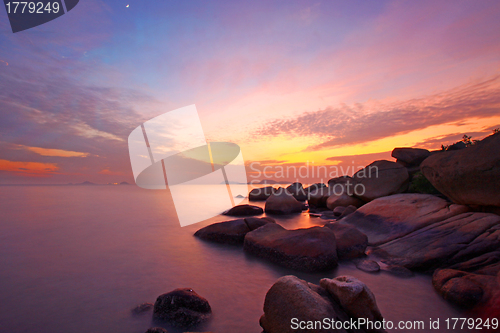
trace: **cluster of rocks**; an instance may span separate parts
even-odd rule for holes
[[[280,278],[276,281],[266,294],[263,308],[264,312],[260,319],[260,324],[266,333],[284,333],[297,331],[296,325],[308,332],[329,332],[333,330],[340,332],[349,332],[343,329],[335,330],[335,322],[348,323],[361,319],[371,322],[371,324],[358,324],[356,332],[363,333],[380,333],[385,332],[382,328],[384,319],[377,305],[375,296],[363,282],[351,276],[341,276],[331,279],[327,278],[321,279],[318,286],[300,279],[295,276],[289,275]],[[171,326],[182,329],[187,329],[195,327],[210,318],[212,314],[212,310],[208,301],[193,290],[188,288],[174,290],[158,297],[154,305],[147,303],[139,305],[134,311],[144,312],[153,309],[153,320],[162,321]],[[151,327],[144,333],[168,333],[167,329],[160,327]],[[323,322],[323,327],[317,327],[317,322]],[[325,323],[325,318],[330,321]]]
[[[276,281],[266,294],[264,305],[264,313],[260,319],[260,324],[266,333],[280,333],[297,332],[298,326],[303,328],[299,331],[316,332],[348,332],[348,330],[325,327],[319,327],[315,324],[319,322],[324,323],[325,318],[342,323],[363,318],[380,325],[383,318],[377,306],[375,296],[364,283],[351,276],[342,276],[331,279],[322,279],[319,285],[312,284],[291,275],[282,277]],[[383,332],[383,329],[372,329],[366,326],[362,326],[355,332]]]
[[[322,227],[315,227],[292,230],[287,230],[268,217],[258,218],[251,217],[247,218],[216,223],[196,231],[195,236],[205,240],[228,244],[242,244],[245,251],[283,266],[301,271],[314,272],[332,269],[336,266],[339,259],[350,259],[364,256],[368,241],[367,237],[353,226],[334,223],[328,223]]]
[[[289,268],[310,272],[324,271],[335,267],[340,259],[354,260],[359,269],[369,272],[384,270],[403,277],[411,276],[413,271],[432,272],[432,283],[439,294],[447,300],[464,307],[496,305],[497,312],[500,304],[496,301],[500,293],[500,193],[498,185],[500,180],[500,134],[495,134],[469,148],[430,152],[424,149],[408,148],[395,148],[392,154],[396,162],[382,160],[374,162],[350,177],[333,178],[326,184],[320,183],[304,188],[301,183],[294,183],[286,188],[265,187],[249,192],[249,201],[266,200],[264,212],[271,215],[299,213],[309,208],[310,215],[328,219],[324,226],[293,230],[287,230],[268,217],[261,218],[249,217],[210,225],[196,232],[195,236],[212,241],[242,245],[245,251]],[[290,318],[299,317],[310,319],[327,317],[343,319],[371,314],[376,321],[381,319],[372,294],[355,279],[346,277],[322,280],[319,287],[292,276],[286,276],[277,281],[266,296],[261,325],[267,333],[290,331]],[[422,177],[443,195],[408,193],[409,186],[416,177]],[[235,216],[263,213],[254,206],[232,208],[227,214]],[[373,301],[345,301],[358,292]],[[342,298],[341,283],[351,285],[348,298]]]

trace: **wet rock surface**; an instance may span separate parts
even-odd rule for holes
[[[277,224],[268,224],[247,234],[244,240],[244,250],[248,252],[283,266],[302,271],[315,272],[331,269],[337,265],[337,254],[336,241],[334,232],[327,228],[319,227],[314,227],[305,229],[287,230]]]
[[[179,288],[165,294],[159,295],[154,305],[153,316],[154,318],[166,321],[172,325],[184,328],[192,327],[208,319],[212,313],[211,308],[207,300],[196,293],[193,289],[187,288]]]

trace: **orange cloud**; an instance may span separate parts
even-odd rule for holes
[[[13,161],[0,159],[0,171],[4,171],[11,172],[18,174],[22,174],[34,176],[47,176],[51,173],[55,172],[59,170],[58,164],[51,163],[31,162]]]
[[[17,145],[17,147],[21,149],[25,149],[40,155],[42,156],[63,157],[86,157],[90,155],[90,153],[72,151],[57,149],[50,149],[37,147],[33,147],[21,145]]]
[[[102,169],[102,170],[98,172],[98,174],[107,175],[123,175],[123,172],[113,171],[109,170],[109,168],[106,168]]]

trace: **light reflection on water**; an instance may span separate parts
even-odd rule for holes
[[[374,293],[382,313],[387,320],[422,320],[427,323],[429,319],[465,316],[440,298],[433,290],[429,276],[419,275],[409,279],[402,279],[383,273],[373,275],[357,270],[352,264],[343,263],[334,271],[318,274],[307,274],[279,267],[244,253],[241,247],[207,243],[192,236],[195,231],[209,224],[231,218],[219,216],[197,224],[180,228],[168,191],[143,190],[135,186],[108,186],[12,187],[0,187],[0,314],[1,332],[17,333],[30,331],[43,333],[66,332],[102,332],[143,333],[149,327],[162,324],[152,322],[150,312],[143,315],[132,315],[130,310],[139,303],[154,302],[158,295],[180,287],[190,287],[209,300],[213,310],[213,319],[196,331],[231,332],[262,332],[258,322],[261,315],[266,292],[280,276],[291,274],[317,284],[321,278],[347,274],[355,276],[367,284]],[[303,213],[277,220],[287,229],[322,225],[326,222]],[[201,209],[215,199],[208,198],[203,202],[194,204],[192,209]]]

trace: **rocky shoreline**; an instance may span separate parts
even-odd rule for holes
[[[396,161],[376,161],[353,175],[330,179],[327,184],[314,184],[306,188],[298,181],[285,188],[264,187],[253,189],[249,194],[249,201],[265,201],[264,213],[276,216],[299,213],[309,210],[309,214],[324,219],[324,225],[301,229],[287,230],[270,217],[255,217],[263,213],[260,207],[249,205],[236,206],[223,214],[242,218],[213,224],[198,230],[194,236],[207,241],[242,246],[245,252],[276,264],[299,271],[310,272],[328,271],[345,261],[353,261],[358,269],[372,273],[383,270],[403,278],[421,272],[432,275],[432,283],[438,294],[448,301],[464,309],[486,309],[489,316],[500,316],[500,308],[497,298],[500,294],[500,158],[500,133],[496,133],[469,147],[452,147],[447,150],[431,152],[416,148],[395,148],[392,154]],[[260,324],[266,333],[293,332],[289,322],[293,317],[311,321],[333,318],[344,321],[354,318],[366,318],[378,323],[383,320],[372,292],[360,281],[353,277],[343,276],[321,280],[318,286],[291,276],[283,276],[270,288],[266,296]],[[338,332],[382,332],[382,329],[363,327],[356,330],[338,330]],[[376,177],[365,177],[372,169],[377,171]],[[189,308],[180,313],[190,313],[189,302],[180,302]],[[200,315],[200,321],[208,318],[210,311]],[[307,332],[324,332],[328,330],[313,328]],[[191,292],[183,291],[185,297],[194,297]],[[175,321],[175,316],[167,315],[167,319]],[[361,185],[364,191],[357,191],[356,187]],[[153,312],[158,313],[156,303]]]

